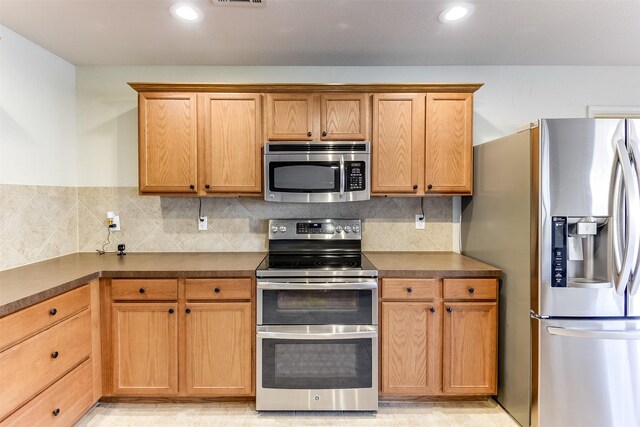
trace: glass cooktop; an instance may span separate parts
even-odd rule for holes
[[[373,272],[377,275],[375,267],[365,256],[360,253],[354,254],[296,254],[278,253],[276,254],[268,254],[258,268],[257,272],[259,276],[264,276],[267,274],[271,276],[279,274],[285,275],[289,275],[298,273],[304,276],[325,275],[321,273],[329,273],[333,275],[340,274],[355,274],[363,273],[369,276],[369,272]]]

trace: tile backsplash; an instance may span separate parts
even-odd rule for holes
[[[199,199],[195,197],[175,197],[139,196],[136,187],[59,187],[0,185],[0,270],[74,252],[92,252],[103,247],[107,240],[106,211],[116,211],[121,220],[121,230],[110,234],[105,250],[115,252],[117,243],[125,243],[129,252],[263,251],[267,249],[267,220],[274,218],[363,218],[363,249],[370,251],[450,251],[453,247],[453,217],[452,197],[424,197],[426,229],[415,230],[415,215],[420,213],[420,199],[383,197],[361,202],[324,204],[270,203],[254,197],[231,197],[201,198],[201,212],[208,217],[208,231],[197,231]]]
[[[76,252],[78,248],[78,203],[76,187],[64,187],[17,185],[0,184],[0,271],[21,265]]]

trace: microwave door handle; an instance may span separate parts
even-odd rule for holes
[[[629,140],[631,151],[633,158],[633,163],[635,170],[635,176],[634,185],[638,188],[640,194],[640,142],[636,134],[631,130]],[[633,278],[629,288],[630,295],[634,295],[637,294],[640,288],[640,237],[636,243],[636,261],[633,273]],[[637,219],[640,218],[640,201],[639,199],[635,206],[631,206],[628,212],[628,223],[638,223]],[[640,230],[638,230],[638,234],[640,235]]]
[[[344,156],[341,155],[340,158],[340,197],[341,199],[344,195],[345,191],[345,179],[346,181],[345,174],[345,167]]]
[[[621,269],[617,275],[617,282],[615,285],[616,292],[620,295],[624,295],[638,256],[638,246],[640,238],[637,221],[626,221],[626,231],[624,253]],[[640,194],[637,181],[633,180],[634,176],[629,154],[623,140],[617,140],[616,145],[618,158],[621,166],[623,182],[625,190],[624,195],[628,214],[637,215],[637,207],[640,203]]]

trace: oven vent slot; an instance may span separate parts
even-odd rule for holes
[[[366,144],[316,144],[268,144],[268,152],[334,152],[347,151],[352,152],[357,151],[362,152],[366,152],[367,148]]]
[[[266,6],[266,0],[211,0],[213,4],[224,6]]]

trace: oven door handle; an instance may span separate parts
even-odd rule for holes
[[[337,339],[353,339],[374,338],[378,337],[378,331],[349,332],[329,332],[319,333],[309,332],[305,333],[295,332],[265,332],[257,331],[257,339],[276,339],[299,340]]]
[[[340,158],[340,198],[344,197],[346,180],[345,171],[345,167],[344,156],[341,155]]]
[[[350,282],[328,283],[299,283],[277,282],[258,282],[257,289],[278,290],[301,290],[299,291],[308,290],[352,290],[375,289],[378,287],[377,282],[373,281],[371,282]]]

